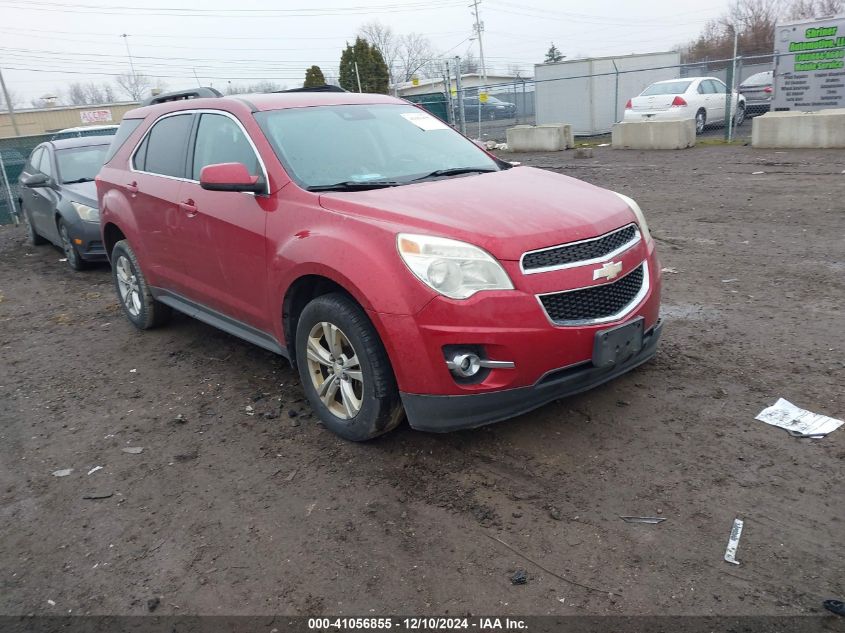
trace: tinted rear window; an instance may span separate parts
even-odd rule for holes
[[[642,96],[671,95],[684,94],[690,85],[692,81],[679,81],[675,82],[653,84],[644,90],[641,94]]]
[[[109,162],[120,148],[137,128],[144,119],[124,119],[121,123],[105,155],[105,163]]]
[[[744,86],[763,86],[768,85],[772,83],[772,72],[770,71],[768,72],[763,72],[752,75],[741,84]]]
[[[185,114],[165,117],[154,124],[148,136],[145,160],[143,170],[147,172],[174,177],[185,177],[185,166],[186,150],[193,120],[193,114]]]

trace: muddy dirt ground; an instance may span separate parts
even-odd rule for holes
[[[845,596],[845,559],[842,555],[845,427],[820,440],[800,440],[753,418],[780,396],[816,412],[845,417],[845,282],[845,151],[771,151],[711,146],[679,152],[626,152],[597,148],[594,159],[576,160],[572,152],[511,157],[623,192],[637,199],[649,217],[663,266],[676,270],[664,276],[664,338],[655,360],[606,386],[480,430],[436,436],[405,427],[368,444],[349,444],[326,431],[308,414],[295,373],[279,358],[188,318],[178,317],[166,328],[142,333],[133,329],[118,309],[107,266],[73,274],[56,248],[28,246],[21,227],[0,228],[0,614],[143,614],[151,598],[161,598],[156,614],[807,614],[820,612],[822,599]],[[736,567],[722,561],[733,518],[746,520]],[[619,515],[659,515],[668,519],[660,525],[625,524]],[[529,582],[515,587],[509,577],[526,569]],[[59,479],[50,473],[69,467],[73,474]],[[125,447],[144,447],[139,455],[121,451]]]

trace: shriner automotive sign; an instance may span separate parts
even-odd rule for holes
[[[774,84],[775,92],[772,107],[774,111],[798,110],[807,111],[845,107],[845,16],[818,20],[786,23],[778,25],[775,30],[775,61]]]

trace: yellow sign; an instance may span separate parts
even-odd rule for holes
[[[419,79],[417,76],[413,76],[411,79],[413,87],[414,86],[418,86],[419,84]]]
[[[488,95],[486,92],[483,92],[479,93],[479,101],[482,103],[486,103],[488,100]]]
[[[457,89],[455,88],[451,88],[451,95],[454,97],[458,96],[457,95]]]

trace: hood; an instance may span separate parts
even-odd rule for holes
[[[516,167],[504,171],[443,179],[396,187],[355,192],[333,192],[320,195],[321,205],[327,209],[388,224],[397,232],[414,232],[458,239],[482,247],[501,260],[518,260],[525,251],[598,236],[634,220],[634,215],[625,202],[612,192],[570,177],[531,167]]]
[[[61,187],[66,194],[75,201],[94,207],[98,207],[97,198],[96,183],[93,181],[73,184],[62,184]]]

